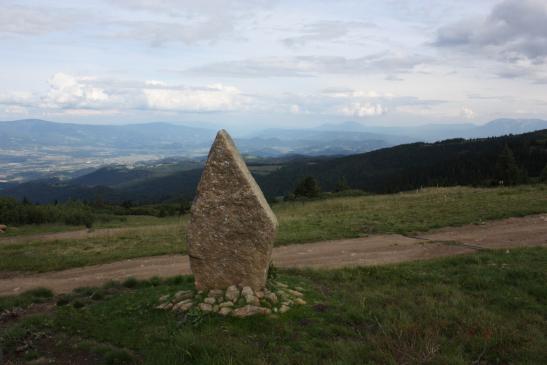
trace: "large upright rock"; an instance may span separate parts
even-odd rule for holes
[[[218,132],[210,151],[206,165],[197,189],[197,194],[191,209],[191,218],[188,230],[188,246],[191,268],[194,275],[196,288],[201,289],[222,289],[239,284],[257,289],[264,288],[277,226],[277,220],[229,135],[224,129]]]

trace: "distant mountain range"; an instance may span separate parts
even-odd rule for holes
[[[174,156],[201,162],[206,157],[216,130],[164,123],[154,123],[123,125],[90,125],[59,123],[30,119],[5,122],[0,122],[0,188],[9,187],[12,183],[48,178],[72,179],[106,165],[126,165],[134,168],[136,163],[144,161],[155,161]],[[342,156],[366,152],[402,144],[420,141],[431,142],[454,137],[477,138],[521,133],[547,128],[547,121],[536,119],[531,120],[500,119],[480,126],[469,124],[437,125],[427,125],[412,127],[393,127],[369,126],[354,122],[327,124],[314,128],[304,129],[266,129],[235,139],[240,151],[249,158],[275,158],[289,156]]]
[[[502,150],[507,146],[512,150],[517,164],[524,174],[535,180],[547,166],[547,129],[524,134],[478,139],[453,139],[432,143],[418,142],[380,149],[366,153],[340,157],[321,157],[289,156],[281,158],[248,158],[247,163],[260,186],[269,198],[285,195],[293,190],[297,182],[305,176],[315,176],[325,190],[331,191],[340,179],[345,179],[350,187],[378,193],[388,193],[435,185],[483,185],[496,184],[496,162]],[[202,171],[202,162],[182,159],[168,159],[142,164],[133,168],[122,166],[108,166],[70,180],[49,179],[33,181],[7,187],[0,194],[21,199],[26,198],[33,202],[43,203],[73,199],[108,201],[118,203],[129,200],[141,203],[168,201],[182,198],[192,199]]]
[[[337,124],[325,124],[317,128],[319,130],[337,130],[351,132],[360,132],[375,133],[383,135],[395,135],[402,136],[416,141],[433,142],[446,139],[457,138],[478,138],[493,137],[514,134],[520,134],[538,130],[547,129],[547,120],[537,119],[506,119],[497,119],[483,125],[465,124],[430,124],[414,126],[382,127],[384,126],[368,126],[355,122],[348,122]]]

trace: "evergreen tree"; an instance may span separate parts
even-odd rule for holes
[[[351,189],[350,188],[345,177],[346,176],[342,176],[337,182],[334,189],[334,192],[339,192],[347,190]]]
[[[518,183],[521,176],[521,172],[517,164],[512,151],[506,144],[502,151],[498,157],[496,165],[496,177],[501,184],[506,185],[514,185]]]
[[[294,195],[298,198],[298,197],[302,197],[313,198],[319,196],[321,189],[316,179],[310,176],[307,176],[299,182],[294,191]]]
[[[540,177],[540,181],[546,183],[547,183],[547,163],[541,172]]]

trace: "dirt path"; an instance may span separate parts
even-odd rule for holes
[[[454,228],[446,228],[426,233],[412,238],[399,235],[376,235],[368,237],[285,246],[275,248],[273,254],[274,264],[279,267],[314,268],[334,268],[347,266],[372,265],[418,260],[423,260],[453,255],[472,253],[480,249],[534,246],[547,246],[547,215],[540,215],[521,218],[513,218],[491,222],[481,225],[470,225]],[[87,286],[98,286],[110,280],[123,280],[129,277],[142,279],[154,276],[165,277],[190,274],[188,257],[181,255],[170,255],[134,259],[105,264],[72,269],[56,272],[0,279],[0,295],[16,294],[37,287],[47,287],[58,293],[68,292],[78,287]]]

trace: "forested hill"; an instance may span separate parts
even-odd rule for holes
[[[298,181],[307,175],[316,178],[324,191],[333,191],[338,183],[344,179],[351,188],[378,193],[390,193],[418,188],[423,186],[476,185],[497,185],[500,179],[507,183],[522,182],[539,177],[542,173],[547,174],[547,129],[524,134],[482,139],[453,139],[435,143],[413,143],[340,158],[304,158],[282,162],[265,162],[262,171],[260,166],[252,166],[256,180],[268,198],[283,196],[293,191]],[[192,199],[202,169],[192,169],[174,172],[164,176],[147,178],[144,172],[108,177],[108,168],[101,171],[105,187],[95,180],[93,185],[83,185],[82,181],[90,181],[85,176],[71,181],[35,181],[0,191],[0,194],[42,203],[72,199],[99,200],[119,203],[128,200],[135,202],[156,202],[180,199]],[[106,183],[118,179],[127,180],[123,185],[110,185]],[[500,168],[500,161],[507,165]],[[112,170],[119,175],[121,171]]]
[[[523,179],[527,176],[538,177],[547,164],[547,129],[530,133],[491,138],[464,140],[466,139],[454,139],[433,143],[413,143],[315,163],[309,162],[286,165],[281,169],[266,176],[259,176],[258,180],[265,193],[269,196],[283,195],[292,190],[297,182],[304,176],[313,176],[318,180],[323,190],[331,191],[341,179],[345,179],[350,187],[378,193],[387,193],[407,190],[424,186],[447,185],[486,185],[497,184],[499,177],[496,165],[506,144],[512,152]]]

